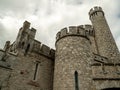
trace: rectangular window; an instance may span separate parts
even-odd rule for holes
[[[35,69],[34,76],[33,80],[36,80],[38,70],[39,64],[39,62],[36,62]]]
[[[76,70],[74,74],[75,80],[75,90],[79,90],[78,79],[78,72]]]

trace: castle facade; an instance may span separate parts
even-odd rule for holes
[[[92,8],[89,12],[89,18],[92,24],[90,26],[89,24],[76,26],[72,26],[66,27],[60,30],[56,35],[55,50],[35,39],[36,29],[32,28],[30,28],[30,23],[27,21],[24,22],[22,27],[19,30],[18,36],[17,37],[15,41],[11,45],[10,41],[7,41],[3,49],[0,50],[0,90],[112,90],[116,89],[120,90],[120,53],[117,47],[114,39],[112,35],[109,27],[106,20],[104,10],[103,12],[102,8],[97,6],[97,7]]]

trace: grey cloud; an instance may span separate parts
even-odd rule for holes
[[[117,16],[120,20],[120,11],[117,15]]]
[[[14,11],[19,10],[25,8],[25,4],[27,3],[26,0],[24,2],[20,0],[0,0],[0,9],[1,7],[0,11],[4,10],[3,11],[5,10],[6,11],[12,10],[16,10]],[[22,6],[23,6],[23,7],[22,8]]]
[[[1,22],[0,24],[0,48],[4,46],[2,45],[4,45],[6,41],[5,42],[6,38],[7,33],[5,28]]]
[[[2,23],[0,23],[0,35],[1,33],[0,37],[2,37],[4,33],[5,28],[4,27]]]
[[[33,12],[34,15],[37,15],[38,11],[39,11],[38,8],[35,8]]]
[[[78,5],[82,4],[82,0],[65,0],[66,4],[74,5]]]
[[[97,5],[102,6],[105,9],[105,14],[106,14],[110,26],[113,34],[114,33],[114,36],[116,39],[120,37],[120,31],[118,30],[120,28],[119,24],[120,20],[118,20],[119,19],[119,6],[118,3],[120,3],[120,0],[112,0],[111,2],[109,0],[106,0],[102,2],[101,1],[96,1],[91,2],[91,0],[0,0],[0,19],[1,19],[1,22],[4,22],[5,25],[7,23],[7,20],[9,22],[8,24],[13,28],[9,29],[5,27],[9,27],[7,25],[3,27],[3,29],[4,31],[1,31],[2,30],[2,28],[0,28],[0,40],[2,38],[2,42],[0,42],[0,45],[3,43],[4,40],[9,40],[8,36],[6,36],[6,32],[10,34],[9,38],[13,40],[13,38],[15,39],[15,36],[14,35],[11,35],[12,33],[11,32],[17,33],[20,26],[21,27],[23,21],[24,22],[24,20],[27,20],[31,22],[31,26],[37,29],[37,34],[36,37],[39,40],[44,43],[51,46],[51,47],[54,47],[54,42],[55,42],[55,35],[62,28],[66,26],[69,26],[69,25],[79,25],[79,24],[86,24],[86,23],[90,23],[89,19],[88,18],[90,17],[88,16],[88,12],[90,10],[90,8]],[[11,24],[11,21],[9,19],[6,20],[5,18],[7,17],[10,17],[12,19],[13,23]],[[15,32],[13,30],[17,30]],[[2,19],[5,19],[5,20],[2,20]],[[17,27],[18,29],[15,28]],[[111,9],[110,11],[109,9]],[[19,27],[17,27],[19,25]],[[3,34],[1,35],[1,33]],[[1,37],[2,35],[3,37]],[[17,23],[16,22],[17,21]]]

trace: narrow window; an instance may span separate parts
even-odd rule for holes
[[[30,45],[31,44],[28,44],[26,49],[25,52],[27,53],[29,51]]]
[[[79,90],[78,79],[78,72],[76,70],[74,74],[75,80],[75,90]]]
[[[30,47],[30,44],[28,44],[26,49],[25,50],[24,56],[25,54],[25,57],[28,52]]]
[[[34,76],[33,80],[36,80],[36,78],[38,70],[39,62],[37,62],[35,68]]]

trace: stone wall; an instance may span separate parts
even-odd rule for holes
[[[55,50],[51,48],[44,44],[43,44],[40,42],[36,40],[34,40],[34,42],[33,47],[31,52],[35,52],[34,53],[43,55],[49,58],[50,58],[54,59],[55,55]]]
[[[10,82],[9,90],[17,90],[15,89],[22,90],[31,90],[29,89],[36,90],[52,90],[53,78],[53,71],[54,67],[53,69],[54,64],[53,60],[50,59],[45,57],[42,55],[38,55],[34,53],[30,53],[32,54],[29,54],[25,56],[18,56],[16,59],[14,66],[14,70],[12,72],[11,77],[9,82]],[[38,65],[36,68],[37,63]]]
[[[0,78],[0,90],[9,90],[9,84],[10,86],[9,81],[11,77],[11,73],[13,69],[14,65],[14,61],[16,57],[16,55],[9,53],[5,52],[7,51],[1,50],[0,51],[0,73],[1,71]]]
[[[94,90],[100,90],[106,88],[111,88],[116,87],[120,88],[120,64],[117,64],[107,63],[105,64],[97,64],[92,66],[92,74],[93,84],[94,84],[96,89]]]
[[[92,23],[92,25],[87,24],[85,25],[74,26],[66,27],[59,31],[56,36],[56,40],[55,47],[56,45],[56,50],[55,50],[44,44],[35,39],[36,29],[32,28],[30,28],[30,23],[26,21],[24,22],[22,27],[20,28],[16,41],[11,44],[10,45],[10,41],[7,41],[3,50],[0,50],[0,90],[100,90],[106,88],[120,87],[120,62],[119,64],[120,56],[120,52],[119,52],[112,35],[110,31],[109,27],[105,18],[105,15],[101,7],[93,7],[89,12],[89,16]]]
[[[93,27],[95,31],[95,39],[98,51],[97,55],[98,54],[102,56],[106,56],[105,57],[109,58],[109,62],[119,62],[120,58],[120,55],[114,39],[112,35],[109,27],[106,20],[105,15],[101,7],[95,7],[91,9],[89,13],[89,16],[92,23]]]
[[[1,70],[2,74],[0,74],[0,88],[3,90],[31,90],[29,89],[38,90],[53,90],[53,79],[54,63],[54,59],[53,59],[50,57],[48,57],[43,54],[41,54],[33,52],[28,53],[25,57],[23,53],[23,52],[20,51],[19,50],[17,55],[10,52],[6,52],[2,50],[0,50],[0,72]],[[43,49],[43,52],[45,52],[45,49]]]
[[[56,48],[55,63],[54,80],[54,86],[53,90],[78,90],[75,88],[78,88],[82,90],[87,90],[89,87],[89,90],[92,90],[92,86],[91,88],[92,82],[91,73],[91,69],[90,65],[92,60],[92,56],[90,43],[89,36],[86,34],[84,29],[80,26],[78,29],[75,27],[69,27],[69,30],[67,30],[67,28],[62,29],[57,35]],[[76,81],[75,72],[78,73],[78,77],[77,79],[78,83],[75,84]]]

